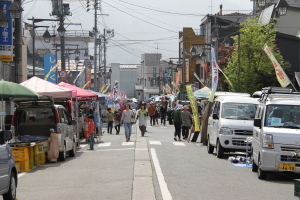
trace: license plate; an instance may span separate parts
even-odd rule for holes
[[[279,163],[279,170],[282,171],[295,171],[296,167],[295,164],[289,163]]]

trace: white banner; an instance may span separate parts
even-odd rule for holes
[[[215,50],[212,46],[211,49],[211,68],[212,80],[211,78],[212,85],[211,87],[212,91],[210,95],[209,100],[211,102],[213,102],[214,96],[215,91],[217,90],[218,82],[218,71],[219,67],[216,60],[215,54]]]

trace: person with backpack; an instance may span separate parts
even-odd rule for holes
[[[177,141],[177,137],[178,137],[178,141],[182,141],[181,138],[181,127],[183,122],[182,117],[182,113],[183,107],[182,105],[178,105],[176,110],[172,113],[172,117],[174,122],[175,131],[174,136],[174,140]]]

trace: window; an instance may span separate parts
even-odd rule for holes
[[[254,119],[255,113],[257,106],[256,104],[242,103],[224,103],[222,107],[222,118],[230,119],[245,120],[250,120]]]
[[[265,108],[267,109],[265,119],[265,126],[274,127],[281,127],[283,126],[287,128],[300,128],[300,106],[298,105],[269,105]]]

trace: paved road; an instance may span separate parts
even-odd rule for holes
[[[153,127],[148,126],[146,136],[142,138],[134,126],[134,133],[131,138],[132,143],[126,143],[123,128],[120,135],[109,135],[105,133],[102,139],[105,143],[95,144],[95,151],[87,151],[88,145],[83,143],[77,153],[75,158],[67,158],[66,162],[50,163],[41,165],[26,173],[19,174],[19,184],[17,194],[19,200],[79,200],[83,199],[92,200],[104,199],[123,200],[155,199],[160,200],[170,199],[179,200],[186,199],[190,200],[197,199],[220,199],[224,200],[237,199],[291,200],[298,199],[293,196],[294,188],[292,177],[280,174],[271,174],[266,181],[258,180],[255,173],[251,172],[250,168],[244,167],[234,167],[226,158],[218,159],[213,155],[207,154],[205,146],[200,143],[174,142],[173,137],[174,127],[169,125],[165,126],[158,125]]]

